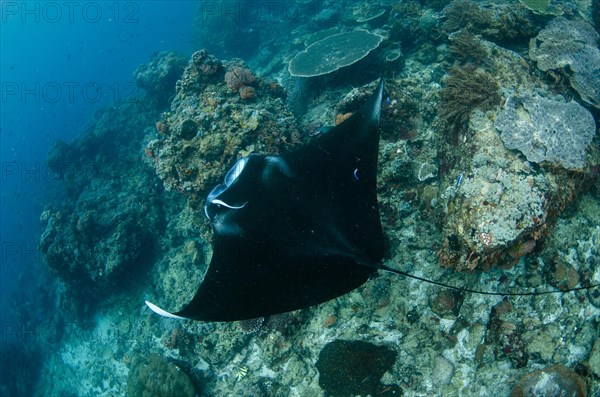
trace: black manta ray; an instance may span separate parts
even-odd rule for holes
[[[591,288],[595,285],[560,291],[513,293],[489,292],[457,287],[418,277],[383,265],[384,246],[376,193],[376,183],[379,137],[379,124],[384,83],[382,78],[368,101],[348,119],[328,132],[319,135],[308,144],[295,151],[278,156],[251,155],[240,159],[225,176],[224,183],[215,187],[207,198],[205,210],[214,230],[213,254],[209,268],[192,301],[177,313],[170,313],[147,301],[147,305],[155,312],[165,317],[212,321],[234,321],[261,317],[313,306],[343,295],[361,286],[381,269],[456,290],[489,295],[538,295]]]
[[[164,316],[210,321],[229,321],[255,318],[309,307],[343,295],[359,287],[379,270],[384,251],[383,235],[376,196],[376,183],[379,137],[378,129],[384,84],[382,78],[369,100],[347,120],[295,151],[278,156],[252,155],[239,159],[224,178],[224,184],[216,186],[208,196],[204,211],[211,221],[214,232],[213,255],[208,271],[192,301],[179,312],[172,314],[146,301],[152,310]]]

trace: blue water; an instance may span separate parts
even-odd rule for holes
[[[192,1],[129,1],[71,2],[5,1],[0,2],[1,14],[0,41],[0,79],[2,88],[0,102],[1,216],[0,318],[3,344],[18,342],[21,335],[17,332],[24,310],[33,311],[28,317],[43,319],[47,307],[36,305],[23,307],[23,301],[34,299],[38,287],[51,282],[36,250],[41,232],[40,214],[53,191],[54,179],[44,163],[48,148],[59,139],[70,141],[81,133],[96,109],[113,101],[121,101],[137,95],[132,73],[137,66],[148,61],[153,52],[165,50],[177,51],[187,56],[192,52],[192,23],[197,3]],[[34,288],[26,292],[27,285]]]

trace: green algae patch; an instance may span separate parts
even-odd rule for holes
[[[306,50],[298,54],[290,61],[288,69],[292,76],[301,77],[313,77],[327,74],[346,66],[352,65],[369,54],[373,49],[377,48],[383,39],[381,35],[371,33],[365,30],[356,30],[354,31],[336,34],[329,36],[310,45]]]

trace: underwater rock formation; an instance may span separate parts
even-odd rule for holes
[[[396,352],[383,346],[378,346],[364,341],[352,341],[336,340],[329,343],[321,350],[316,366],[319,372],[319,384],[330,396],[339,397],[353,395],[376,395],[380,386],[380,380],[384,373],[391,368],[396,358]]]
[[[144,89],[148,93],[148,97],[155,100],[162,106],[168,104],[175,92],[175,83],[180,78],[185,66],[185,58],[174,52],[163,52],[155,53],[149,63],[140,65],[134,72],[134,76],[137,86]]]
[[[57,173],[68,199],[46,208],[40,218],[45,227],[40,240],[39,248],[43,258],[53,272],[67,284],[74,296],[108,294],[113,288],[124,283],[151,263],[156,235],[162,228],[162,215],[160,192],[155,185],[156,179],[151,169],[139,161],[141,136],[140,123],[145,123],[158,111],[147,103],[140,101],[106,109],[95,121],[87,132],[70,144],[60,142],[51,149],[48,157],[49,167]]]
[[[444,236],[439,256],[442,265],[460,270],[487,269],[493,266],[511,267],[522,257],[534,251],[547,235],[556,218],[577,195],[583,186],[581,179],[572,177],[562,167],[550,166],[539,169],[506,148],[517,148],[526,153],[528,160],[542,160],[547,156],[571,169],[576,168],[585,173],[592,172],[586,167],[599,161],[594,148],[591,164],[585,162],[585,150],[590,141],[594,123],[588,111],[576,104],[568,105],[557,101],[539,100],[537,107],[526,102],[517,107],[513,99],[507,98],[504,111],[493,105],[487,112],[467,110],[460,113],[468,120],[467,128],[452,129],[447,138],[447,148],[441,147],[441,153],[447,152],[446,161],[455,168],[448,172],[442,196],[445,214],[440,218]],[[526,91],[541,84],[525,67],[517,55],[484,41],[488,52],[496,55],[488,60],[488,66],[496,70],[495,83],[502,87],[501,93]],[[584,116],[579,116],[571,110],[566,112],[566,106],[577,109]],[[529,143],[534,134],[540,142]],[[523,124],[531,123],[527,130],[519,126]],[[550,146],[557,149],[556,155],[550,150]],[[559,143],[552,142],[560,135]],[[554,117],[548,118],[549,111]],[[539,153],[547,153],[540,158]],[[524,119],[518,124],[519,117]]]
[[[585,381],[572,370],[561,365],[554,365],[531,373],[520,379],[511,392],[510,397],[558,396],[587,397]]]

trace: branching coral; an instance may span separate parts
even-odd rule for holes
[[[470,32],[480,34],[485,38],[492,39],[496,42],[510,40],[519,40],[530,38],[532,34],[532,28],[529,22],[524,16],[523,10],[507,4],[503,5],[498,4],[494,5],[489,2],[484,2],[464,0],[458,0],[450,4],[444,11],[445,21],[443,24],[443,30],[448,34],[462,30],[469,30]]]
[[[444,13],[446,18],[444,25],[444,29],[448,32],[452,32],[457,31],[466,27],[480,27],[485,25],[489,25],[492,15],[490,11],[482,9],[474,2],[467,0],[459,0],[452,3],[446,9]]]
[[[499,87],[490,74],[485,71],[466,66],[467,67],[455,67],[451,69],[445,85],[441,93],[441,103],[438,110],[439,117],[451,123],[460,124],[467,122],[470,114],[474,109],[488,110],[499,104],[501,99],[498,92]]]
[[[470,62],[477,64],[480,64],[484,58],[489,54],[481,42],[477,37],[467,30],[462,30],[450,36],[451,42],[450,50],[453,56],[459,61],[463,63]]]

